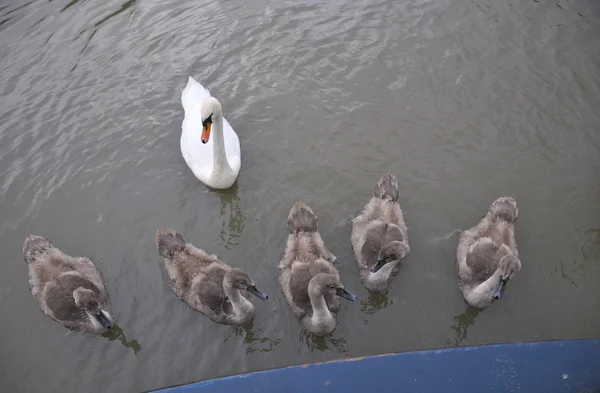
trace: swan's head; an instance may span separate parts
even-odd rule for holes
[[[407,255],[410,249],[406,243],[397,240],[389,243],[381,248],[378,260],[376,264],[371,268],[371,272],[375,273],[381,269],[385,264],[401,260]]]
[[[325,273],[319,273],[311,279],[309,283],[308,292],[318,296],[327,294],[336,295],[344,298],[353,302],[357,300],[356,296],[349,292],[336,277],[331,274]]]
[[[500,259],[498,270],[500,270],[500,280],[493,295],[494,299],[500,299],[502,296],[508,283],[521,268],[521,264],[520,260],[516,257],[512,255],[506,255]]]
[[[100,305],[93,291],[85,288],[79,287],[73,292],[73,296],[75,303],[79,308],[83,309],[92,321],[93,325],[107,329],[111,329],[113,324],[109,313],[101,309]]]
[[[226,284],[232,288],[237,289],[241,291],[247,291],[250,293],[263,300],[268,300],[268,295],[259,290],[252,280],[248,274],[237,268],[234,268],[226,273],[224,280]]]
[[[212,124],[215,119],[222,115],[222,109],[221,105],[217,99],[213,97],[208,97],[203,101],[201,109],[202,129],[201,140],[203,144],[207,143],[209,141],[211,129]]]

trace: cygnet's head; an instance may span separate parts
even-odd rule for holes
[[[76,304],[79,308],[83,309],[86,313],[93,321],[97,321],[97,323],[105,329],[111,329],[113,324],[109,314],[101,309],[100,305],[93,291],[85,288],[79,287],[73,293],[73,297]]]
[[[203,101],[201,109],[202,130],[201,139],[202,143],[205,144],[209,141],[211,129],[212,124],[215,119],[222,115],[222,109],[221,105],[217,99],[213,97],[208,97]]]
[[[500,270],[500,280],[496,289],[493,295],[494,299],[499,299],[502,297],[506,287],[508,283],[521,268],[521,264],[520,260],[516,257],[512,255],[506,255],[500,259],[498,270]]]
[[[393,241],[381,248],[378,260],[375,265],[371,268],[371,272],[375,273],[381,269],[385,264],[401,260],[407,255],[410,249],[407,244],[399,241]]]
[[[309,292],[313,292],[319,295],[332,294],[342,297],[352,302],[356,301],[357,297],[344,288],[341,282],[334,276],[330,274],[324,273],[319,273],[310,281],[309,286]]]
[[[226,284],[235,289],[242,291],[247,291],[252,294],[263,300],[268,300],[268,295],[259,290],[247,273],[246,273],[239,269],[235,268],[227,272],[225,279]]]

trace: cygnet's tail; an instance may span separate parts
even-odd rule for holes
[[[26,236],[23,248],[24,259],[27,264],[31,263],[38,257],[53,247],[49,240],[43,237],[30,234]]]
[[[374,190],[374,196],[383,199],[387,199],[394,202],[398,200],[398,182],[395,176],[391,173],[387,173],[380,179]]]
[[[169,228],[159,228],[156,232],[155,238],[158,251],[161,256],[165,258],[173,258],[173,256],[185,249],[187,243],[183,236],[174,230]]]
[[[313,212],[311,208],[298,200],[293,206],[289,214],[287,222],[287,228],[290,234],[297,234],[301,232],[309,232],[307,233],[317,232],[317,216]]]
[[[493,202],[490,206],[489,211],[492,216],[503,220],[509,223],[513,223],[517,220],[518,216],[518,211],[516,202],[514,198],[510,197],[500,197]]]

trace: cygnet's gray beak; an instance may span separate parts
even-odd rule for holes
[[[501,279],[501,280],[493,295],[494,299],[501,299],[501,297],[502,297],[508,282],[508,280],[506,279]]]
[[[337,288],[336,291],[336,295],[337,295],[346,299],[352,302],[356,301],[357,299],[357,297],[344,288]]]
[[[268,295],[259,290],[255,285],[251,286],[248,286],[247,291],[248,289],[248,292],[254,295],[263,300],[267,300],[268,299]]]
[[[371,268],[371,272],[374,273],[375,273],[379,270],[384,266],[386,262],[382,260],[378,260],[376,264]]]
[[[98,321],[104,328],[109,330],[112,328],[112,324],[103,311],[101,310],[98,314],[94,314],[94,316]]]

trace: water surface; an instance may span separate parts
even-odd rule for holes
[[[0,6],[0,307],[2,319],[0,390],[8,392],[137,392],[202,379],[293,364],[389,352],[524,340],[600,337],[600,51],[600,4],[591,0],[494,2],[485,0],[353,1],[130,0],[4,0]],[[311,205],[319,217],[322,236],[338,258],[343,283],[360,297],[358,303],[343,302],[338,327],[330,337],[317,339],[301,331],[278,288],[277,267],[286,239],[285,222],[290,208],[298,198]],[[30,295],[21,249],[26,233],[46,236],[69,254],[91,256],[105,277],[120,328],[105,338],[69,332],[42,314]],[[174,227],[193,243],[250,272],[260,288],[271,295],[268,302],[255,301],[258,316],[251,326],[238,328],[217,325],[189,309],[173,295],[152,238],[158,226]],[[502,300],[483,313],[467,308],[458,289],[454,256],[457,238],[434,240],[457,229],[475,225],[495,197],[513,195],[521,208],[516,234],[523,266]],[[360,213],[379,177],[388,170],[397,174],[412,250],[388,294],[371,296],[360,283],[349,242],[351,217]],[[242,169],[236,187],[223,192],[210,191],[194,177],[181,157],[179,142],[183,113],[179,96],[190,74],[219,99],[242,144]]]

